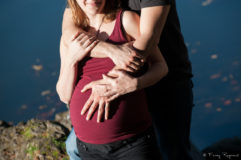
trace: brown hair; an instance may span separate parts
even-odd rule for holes
[[[77,0],[68,0],[68,4],[72,11],[72,13],[73,17],[72,17],[74,22],[76,26],[80,27],[85,30],[88,30],[89,26],[89,22],[88,18],[77,2]],[[106,0],[106,2],[103,11],[106,15],[104,20],[108,20],[111,21],[115,19],[116,18],[116,14],[120,7],[121,0]]]

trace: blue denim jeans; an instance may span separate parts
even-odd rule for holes
[[[67,153],[69,156],[70,160],[81,160],[81,159],[78,153],[78,150],[76,142],[76,136],[74,130],[75,129],[72,129],[65,143],[66,143],[66,149]]]

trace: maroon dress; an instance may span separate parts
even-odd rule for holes
[[[88,58],[84,61],[84,65],[81,67],[82,73],[73,93],[70,104],[70,114],[71,120],[76,136],[82,141],[87,143],[98,144],[104,144],[112,142],[129,138],[138,134],[144,131],[151,126],[151,118],[149,114],[147,105],[146,96],[144,90],[137,91],[120,97],[112,102],[111,101],[110,108],[110,119],[104,121],[100,123],[97,123],[97,110],[89,121],[86,120],[86,114],[81,117],[81,110],[91,94],[91,89],[81,94],[81,90],[84,86],[92,81],[102,79],[102,74],[106,74],[115,66],[110,58]],[[122,29],[121,19],[122,11],[117,14],[115,25],[112,33],[108,38],[107,42],[115,44],[122,44],[128,42],[124,35]]]

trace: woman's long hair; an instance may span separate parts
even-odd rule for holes
[[[68,0],[68,4],[72,11],[72,13],[73,17],[72,17],[74,22],[76,26],[80,27],[85,30],[87,31],[89,28],[89,22],[88,18],[77,2],[77,0]],[[116,14],[120,7],[121,0],[106,0],[106,2],[103,11],[106,15],[104,20],[109,20],[111,21],[115,19],[116,18]]]

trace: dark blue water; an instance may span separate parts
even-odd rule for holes
[[[241,17],[241,0],[187,0],[177,2],[177,7],[186,44],[188,47],[191,61],[193,65],[194,79],[195,106],[193,112],[191,132],[191,138],[193,143],[201,149],[221,139],[236,136],[241,137],[241,91],[240,87],[241,79]],[[59,41],[61,33],[61,24],[63,12],[66,4],[65,0],[53,0],[49,1],[45,0],[10,0],[12,1],[2,0],[0,3],[0,56],[1,60],[0,67],[0,107],[1,105],[0,119],[16,123],[20,121],[25,121],[31,118],[49,119],[53,119],[55,114],[66,110],[65,106],[58,99],[55,89],[55,85],[58,77],[59,65]]]

